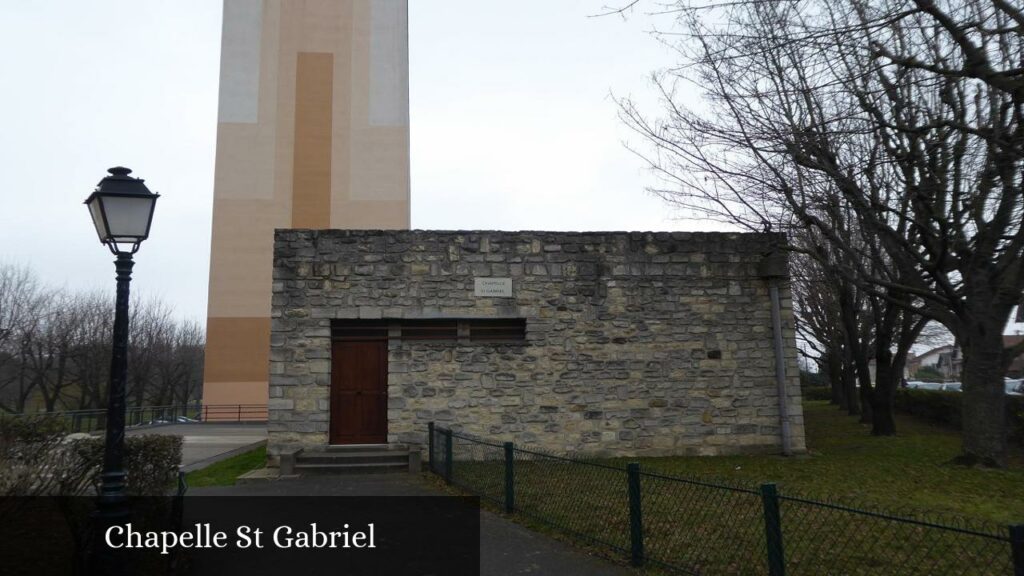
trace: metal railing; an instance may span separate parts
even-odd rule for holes
[[[621,466],[599,461],[561,456],[462,434],[430,423],[428,433],[428,469],[449,483],[496,505],[509,514],[519,515],[628,560],[635,566],[652,566],[676,573],[700,575],[733,574],[767,575],[878,574],[915,576],[1004,575],[1024,576],[1024,525],[1006,527],[975,521],[942,522],[922,517],[904,517],[779,492],[775,484],[755,486],[731,485],[646,472],[636,462]]]
[[[176,423],[211,422],[265,422],[268,418],[267,404],[237,404],[217,405],[190,403],[174,405],[131,407],[126,408],[126,426],[131,427],[149,426]],[[105,429],[107,412],[105,408],[83,410],[12,414],[0,412],[0,419],[32,418],[37,417],[59,418],[65,420],[68,432],[82,432],[87,433]]]
[[[265,404],[235,404],[217,405],[206,404],[202,405],[201,418],[203,422],[264,422],[268,420],[268,406]]]

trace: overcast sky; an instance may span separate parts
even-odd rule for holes
[[[44,281],[77,289],[113,289],[112,257],[98,243],[82,201],[110,166],[126,165],[160,194],[152,234],[138,256],[133,293],[162,297],[186,316],[205,319],[216,126],[222,1],[218,0],[34,0],[6,3],[0,25],[0,60],[4,89],[0,91],[0,164],[4,178],[0,219],[0,260],[31,265]],[[653,178],[621,143],[630,136],[619,120],[610,94],[634,96],[656,109],[648,75],[673,63],[669,51],[647,33],[653,25],[648,19],[591,18],[608,0],[520,0],[512,3],[469,0],[412,0],[410,12],[413,225],[417,228],[449,229],[650,230],[700,229],[703,224],[678,221],[658,200],[643,191]]]
[[[0,165],[3,175],[0,214],[0,261],[30,265],[44,281],[74,289],[113,290],[112,256],[99,245],[82,202],[110,166],[126,165],[160,194],[151,237],[137,257],[134,294],[162,297],[186,316],[205,321],[216,124],[222,1],[218,0],[28,0],[6,4],[0,24],[0,65],[4,87],[0,92]],[[474,0],[411,0],[410,17],[413,227],[435,229],[694,230],[715,228],[708,223],[682,220],[643,189],[655,182],[640,160],[623,146],[625,139],[640,144],[619,121],[611,94],[635,97],[647,111],[658,112],[649,74],[674,64],[671,53],[647,32],[658,24],[638,13],[627,21],[616,17],[592,18],[609,0],[519,0],[515,3]]]

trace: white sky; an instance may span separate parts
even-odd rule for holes
[[[137,257],[132,294],[162,297],[186,316],[205,320],[216,125],[222,1],[218,0],[26,0],[6,3],[0,23],[0,167],[4,176],[0,208],[0,261],[28,264],[47,282],[75,289],[113,289],[112,257],[97,242],[83,201],[110,165],[126,165],[162,196],[157,206],[152,234]],[[643,191],[654,178],[621,142],[632,137],[621,124],[609,94],[631,95],[656,110],[649,73],[672,64],[671,53],[647,33],[654,23],[640,15],[626,22],[616,17],[590,18],[610,0],[410,1],[413,226],[417,228],[449,229],[650,230],[704,229],[703,223],[675,221],[662,202]]]

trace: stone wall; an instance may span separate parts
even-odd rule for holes
[[[703,455],[780,450],[780,428],[768,284],[758,276],[758,264],[782,235],[714,233],[608,233],[277,230],[275,242],[270,377],[270,450],[326,444],[330,413],[331,327],[333,319],[526,318],[528,338],[521,343],[403,341],[394,328],[389,339],[388,438],[391,443],[425,444],[428,421],[473,434],[568,453],[603,455]],[[803,451],[804,439],[790,294],[782,287],[787,383],[795,450]],[[513,298],[474,297],[475,277],[512,278]]]

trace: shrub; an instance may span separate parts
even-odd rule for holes
[[[932,366],[924,366],[917,370],[914,375],[914,379],[926,382],[942,382],[945,380],[941,372]]]
[[[99,484],[103,453],[104,438],[81,434],[68,435],[65,422],[59,418],[41,416],[28,418],[16,418],[0,421],[0,496],[87,495],[94,493]],[[181,457],[182,438],[175,436],[146,435],[126,437],[124,464],[128,479],[128,494],[133,495],[164,495],[175,480]]]
[[[828,387],[828,383],[823,373],[819,372],[812,372],[805,370],[800,370],[800,384],[802,389]]]
[[[77,495],[86,492],[91,485],[91,465],[81,460],[71,444],[66,442],[67,434],[64,419],[47,416],[6,419],[0,422],[0,496],[37,496],[54,494]]]
[[[141,435],[125,437],[124,467],[127,475],[127,491],[130,496],[152,496],[165,495],[176,480],[182,453],[182,440],[181,436],[159,435]],[[94,486],[99,484],[104,445],[104,439],[94,437],[74,442],[82,460],[94,463],[95,467],[93,477]]]
[[[896,391],[895,410],[960,429],[962,425],[962,393],[958,392],[935,391],[915,389],[900,389]],[[1006,396],[1007,425],[1009,438],[1024,445],[1024,397],[1016,396]]]
[[[832,400],[832,390],[828,387],[809,387],[807,388],[802,388],[802,395],[805,400],[813,401],[814,400]]]

